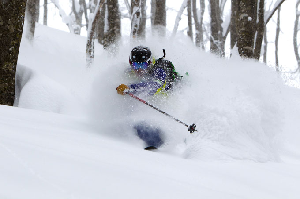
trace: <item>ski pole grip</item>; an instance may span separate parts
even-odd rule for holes
[[[197,125],[193,124],[189,126],[188,129],[188,130],[190,133],[194,133],[194,132],[198,130],[196,130],[196,126]]]

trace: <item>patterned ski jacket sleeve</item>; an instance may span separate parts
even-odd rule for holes
[[[149,95],[154,95],[159,92],[163,89],[165,89],[165,80],[167,75],[165,71],[161,68],[156,68],[146,79],[146,80],[136,83],[131,84],[129,85],[130,91],[131,92],[134,94],[138,94],[143,93]]]

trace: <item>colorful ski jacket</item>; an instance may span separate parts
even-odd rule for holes
[[[167,60],[159,59],[155,61],[155,62],[148,70],[146,74],[142,77],[138,77],[139,80],[135,83],[128,85],[130,89],[129,92],[133,93],[134,94],[139,94],[141,93],[149,95],[154,95],[160,93],[165,93],[171,89],[173,84],[178,80],[181,78],[175,70],[175,68],[171,62]]]

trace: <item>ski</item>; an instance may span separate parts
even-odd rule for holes
[[[149,146],[143,149],[147,150],[152,151],[154,150],[157,150],[157,148],[153,146]]]

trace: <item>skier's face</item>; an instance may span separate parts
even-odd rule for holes
[[[138,70],[134,70],[136,75],[141,77],[147,74],[147,69],[136,69]]]
[[[132,64],[131,65],[133,70],[135,71],[136,75],[140,76],[144,76],[146,73],[147,75],[149,64],[148,62],[132,62]]]

